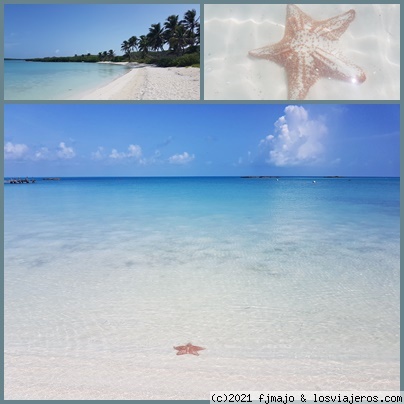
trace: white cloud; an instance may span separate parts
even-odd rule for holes
[[[104,152],[104,148],[100,146],[99,146],[96,151],[91,153],[91,158],[94,160],[101,160],[105,157]]]
[[[128,157],[134,157],[138,159],[140,158],[142,154],[142,150],[140,146],[131,144],[128,148]]]
[[[145,165],[158,164],[163,162],[161,158],[161,154],[160,150],[157,149],[151,157],[147,158],[141,158],[138,160],[140,165]]]
[[[45,160],[50,158],[50,153],[48,148],[47,147],[43,147],[36,151],[34,156],[34,160]]]
[[[122,159],[126,157],[125,153],[119,153],[116,149],[112,149],[111,154],[109,156],[110,158],[115,159]]]
[[[5,159],[19,159],[24,157],[28,151],[28,146],[24,144],[14,144],[10,142],[7,142],[4,147],[4,155]]]
[[[140,146],[131,144],[128,148],[128,152],[118,152],[117,149],[112,149],[111,153],[109,156],[110,158],[115,159],[134,158],[138,161],[142,156],[142,150]]]
[[[65,159],[69,159],[74,158],[76,154],[73,149],[72,147],[67,147],[64,142],[61,142],[59,145],[59,149],[57,153],[57,156],[60,158]]]
[[[170,164],[187,164],[194,160],[195,159],[195,155],[193,154],[191,155],[186,152],[182,153],[184,154],[177,154],[170,157],[169,158],[168,160]]]
[[[267,162],[279,166],[293,166],[309,164],[314,164],[320,160],[324,151],[322,140],[324,136],[327,132],[327,128],[322,121],[309,119],[308,111],[304,107],[290,105],[285,108],[285,115],[281,116],[274,124],[275,128],[274,134],[269,135],[260,141],[259,146],[266,154]]]

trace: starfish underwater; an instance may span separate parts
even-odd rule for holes
[[[352,9],[340,15],[321,21],[316,21],[302,11],[295,5],[288,4],[287,9],[286,23],[284,37],[280,42],[250,51],[249,56],[273,61],[285,67],[288,80],[288,99],[304,99],[310,89],[320,77],[333,78],[354,83],[362,83],[367,79],[364,71],[359,67],[349,62],[336,47],[336,42],[346,30],[355,17],[355,11]]]
[[[202,350],[206,349],[205,348],[197,346],[192,345],[192,343],[188,343],[187,345],[174,347],[178,352],[177,351],[177,355],[192,354],[198,356],[200,356],[199,355],[198,351]]]

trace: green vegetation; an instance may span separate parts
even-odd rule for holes
[[[85,55],[84,54],[82,55],[77,55],[65,57],[52,57],[40,58],[26,59],[28,61],[53,62],[83,62],[94,63],[99,61],[99,59],[97,55],[93,55],[89,54]]]
[[[121,44],[121,49],[124,53],[123,59],[130,62],[135,61],[141,63],[155,64],[161,67],[199,66],[200,60],[200,28],[199,17],[196,16],[196,10],[189,10],[184,14],[184,18],[180,21],[178,15],[169,15],[163,25],[160,23],[152,24],[147,34],[139,37],[132,37]],[[168,51],[163,50],[164,45],[168,45]]]
[[[199,67],[200,63],[200,28],[199,17],[196,16],[196,10],[189,10],[184,14],[184,18],[180,21],[178,15],[170,15],[163,24],[160,23],[152,24],[148,33],[139,37],[133,36],[122,42],[120,50],[123,52],[123,56],[117,56],[113,50],[99,52],[98,55],[77,55],[66,57],[52,57],[29,59],[26,61],[55,62],[85,62],[89,63],[104,62],[133,62],[150,64],[154,64],[160,67],[181,67],[190,66]],[[164,50],[164,45],[168,45],[168,50]]]

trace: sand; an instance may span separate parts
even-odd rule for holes
[[[110,83],[86,94],[80,99],[85,100],[200,100],[200,69],[191,67],[175,68],[163,68],[147,65],[137,64],[129,72]]]
[[[279,391],[320,390],[358,391],[399,390],[399,361],[374,361],[369,368],[369,363],[357,360],[329,361],[310,359],[274,359],[268,360],[248,357],[240,358],[231,357],[221,354],[220,349],[213,350],[208,348],[199,356],[187,355],[177,356],[172,347],[167,345],[165,349],[158,347],[153,351],[106,354],[102,352],[92,357],[73,357],[67,353],[60,356],[29,355],[19,354],[13,355],[5,353],[5,390],[4,399],[9,400],[128,400],[208,400],[210,391],[261,391],[275,390]]]

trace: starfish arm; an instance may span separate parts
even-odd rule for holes
[[[314,25],[313,33],[317,34],[321,36],[325,37],[330,40],[337,40],[346,30],[355,17],[355,11],[352,9],[342,14],[323,21],[318,21],[314,22],[313,27]]]
[[[178,347],[174,347],[174,349],[179,350],[185,350],[186,348],[186,346],[176,346]]]
[[[330,77],[346,81],[353,83],[362,83],[366,80],[366,76],[364,72],[360,67],[348,62],[345,58],[340,55],[333,54],[325,51],[325,50],[317,48],[312,54],[313,58],[315,59],[317,68],[321,71],[321,75],[326,77]]]
[[[187,353],[185,350],[182,350],[178,351],[176,355],[183,355]]]
[[[304,29],[305,23],[311,18],[307,15],[295,5],[291,4],[287,4],[287,11],[285,31],[285,36],[293,35],[297,32]]]
[[[252,50],[253,51],[249,51],[249,55],[256,58],[264,59],[273,61],[277,63],[282,64],[281,62],[285,55],[290,52],[290,48],[286,42],[281,40],[281,42]]]
[[[289,62],[291,67],[286,69],[288,78],[288,99],[300,100],[304,99],[312,85],[318,80],[319,74],[317,70],[308,63],[306,62],[304,57],[300,57],[294,53]]]
[[[205,350],[205,348],[197,346],[193,346],[193,348],[192,346],[193,350],[197,351],[201,350]]]

